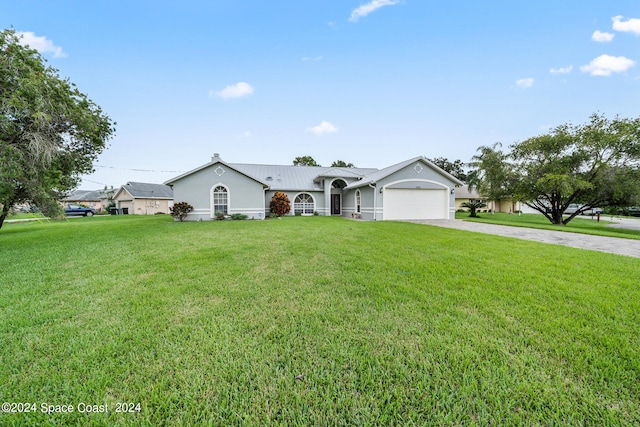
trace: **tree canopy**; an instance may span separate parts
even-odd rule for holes
[[[509,187],[512,182],[512,175],[511,166],[508,162],[508,155],[502,152],[500,143],[495,143],[492,147],[482,146],[478,148],[478,154],[473,156],[468,166],[475,168],[467,175],[467,183],[470,188],[476,188],[481,195],[491,200],[502,200],[512,196],[512,189]]]
[[[467,181],[467,174],[465,171],[465,163],[460,160],[454,160],[453,162],[443,157],[436,157],[438,158],[428,159],[428,160],[437,166],[453,176],[463,181]]]
[[[502,153],[497,146],[479,148],[481,153],[474,158],[472,175],[478,183],[481,194],[489,198],[513,197],[546,216],[552,224],[565,225],[576,216],[592,208],[625,205],[636,200],[640,191],[640,119],[607,118],[601,114],[592,114],[588,123],[581,125],[563,124],[552,129],[547,133],[513,144],[509,154]],[[581,206],[575,213],[563,215],[570,204],[577,204]]]
[[[60,78],[56,69],[46,66],[45,61],[36,50],[21,45],[14,30],[0,31],[0,206],[0,228],[10,208],[19,203],[31,203],[48,214],[60,211],[59,201],[79,183],[81,174],[93,171],[93,163],[115,131],[115,123],[94,103],[67,79]]]
[[[566,224],[576,216],[593,207],[603,207],[628,204],[640,189],[640,119],[622,119],[617,117],[611,120],[600,114],[592,114],[588,123],[581,125],[564,124],[556,127],[546,134],[527,139],[513,146],[511,156],[514,162],[514,171],[518,179],[514,182],[513,193],[523,200],[526,204],[542,213],[554,224]],[[571,203],[578,203],[583,207],[570,215],[563,217],[564,212]]]
[[[293,161],[293,165],[296,166],[321,166],[310,156],[298,156],[300,157],[296,157]]]
[[[352,163],[346,163],[345,161],[341,160],[335,160],[331,165],[331,167],[353,168],[356,166]]]

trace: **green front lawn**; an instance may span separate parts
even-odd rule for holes
[[[361,222],[329,217],[291,217],[280,220],[174,223],[169,216],[119,216],[44,223],[6,224],[0,231],[0,397],[3,402],[35,402],[37,413],[0,413],[0,425],[503,425],[638,425],[640,421],[640,275],[638,259],[501,237],[400,222]],[[73,405],[74,413],[42,414],[43,405]],[[105,407],[108,413],[79,414],[80,403]],[[115,409],[133,409],[132,413],[118,413]]]
[[[483,212],[479,213],[477,218],[471,218],[467,212],[456,212],[456,219],[504,225],[560,231],[586,234],[635,239],[640,239],[640,230],[634,230],[608,227],[608,225],[617,223],[610,215],[601,215],[599,222],[596,217],[584,216],[579,216],[575,218],[566,225],[562,226],[554,225],[546,218],[541,214],[516,214]],[[640,219],[624,217],[627,220],[635,221],[640,221]]]
[[[37,218],[42,219],[46,219],[43,214],[39,213],[9,213],[9,214],[6,219],[9,220],[17,220],[30,219]]]

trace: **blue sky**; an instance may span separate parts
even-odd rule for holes
[[[566,122],[585,123],[591,113],[600,112],[608,116],[639,117],[640,104],[640,3],[636,0],[497,1],[489,0],[371,0],[97,1],[4,1],[0,10],[0,26],[22,32],[24,42],[41,51],[49,64],[74,83],[117,122],[116,134],[96,165],[96,173],[84,177],[82,189],[120,186],[128,181],[161,182],[209,161],[214,152],[231,163],[290,164],[295,157],[309,154],[324,166],[338,159],[363,167],[384,167],[419,155],[469,161],[479,146],[500,142],[505,146],[548,131],[552,127]]]

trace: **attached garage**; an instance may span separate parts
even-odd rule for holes
[[[423,189],[387,188],[384,190],[383,209],[383,220],[409,220],[432,219],[449,219],[448,198],[448,192],[444,189]]]

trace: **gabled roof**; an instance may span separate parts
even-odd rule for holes
[[[464,183],[455,177],[438,167],[423,156],[420,156],[410,159],[383,169],[378,170],[363,177],[361,181],[353,183],[347,186],[348,189],[373,184],[402,169],[418,161],[425,164],[453,182],[457,185],[463,185]]]
[[[185,177],[207,168],[213,166],[217,164],[221,164],[232,169],[261,184],[266,187],[270,187],[268,183],[247,172],[237,167],[242,165],[230,164],[225,162],[220,158],[218,154],[215,154],[211,161],[192,170],[186,172],[165,182],[164,184],[169,186],[181,179]]]
[[[108,191],[102,190],[77,190],[64,199],[67,201],[98,201],[109,198]]]
[[[121,187],[114,196],[114,198],[119,195],[123,191],[125,191],[135,198],[167,199],[173,199],[173,190],[169,186],[162,184],[145,183],[135,182],[127,182],[127,184]]]

